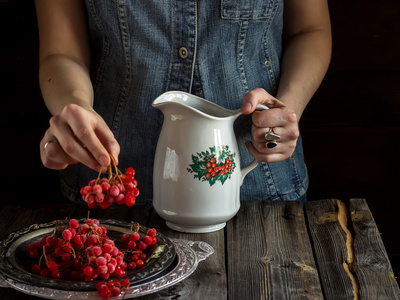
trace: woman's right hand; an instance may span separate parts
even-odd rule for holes
[[[120,147],[113,134],[103,119],[91,108],[84,108],[76,104],[68,104],[63,108],[59,114],[53,116],[50,120],[50,127],[49,127],[40,143],[40,148],[41,158],[43,165],[50,169],[61,170],[72,164],[81,163],[97,171],[105,171],[107,166],[111,163],[110,154],[118,164],[118,156],[120,151]]]

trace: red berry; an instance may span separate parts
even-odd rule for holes
[[[125,203],[125,194],[121,193],[115,198],[115,202],[119,205],[121,205]]]
[[[60,272],[61,271],[56,270],[51,273],[51,277],[54,279],[61,279],[62,275]]]
[[[125,205],[129,207],[133,206],[136,200],[135,196],[132,194],[127,194],[125,197]]]
[[[135,186],[132,190],[132,193],[136,198],[139,194],[139,189],[136,187]]]
[[[58,269],[58,265],[57,263],[53,261],[49,261],[47,265],[48,269],[52,272],[57,270]]]
[[[86,266],[83,270],[83,274],[87,277],[92,277],[94,273],[93,268],[90,266]]]
[[[135,232],[131,234],[130,239],[131,240],[136,241],[134,242],[139,241],[140,237],[139,233]]]
[[[147,235],[147,237],[146,235],[143,239],[143,242],[148,245],[150,245],[154,242],[153,241],[152,237]]]
[[[95,288],[96,286],[96,289],[100,291],[102,289],[107,288],[106,284],[102,281],[100,281],[96,284]]]
[[[110,289],[110,290],[113,296],[119,296],[121,291],[120,292],[120,288],[115,286]]]
[[[135,174],[135,170],[131,167],[128,167],[125,172],[125,174],[126,174],[128,178],[132,179],[133,178]]]
[[[79,222],[75,219],[71,219],[69,222],[69,226],[72,228],[77,229],[79,226]]]
[[[100,291],[99,292],[100,296],[104,299],[110,299],[111,297],[111,291],[107,288],[108,289],[104,289]]]
[[[63,231],[62,235],[64,239],[64,240],[68,241],[68,240],[72,239],[73,235],[72,235],[71,231],[70,231],[67,229]]]
[[[128,248],[134,250],[136,247],[137,246],[135,241],[131,240],[128,242]]]
[[[40,272],[40,276],[42,277],[46,277],[46,278],[50,277],[51,272],[47,269],[42,269]]]
[[[155,228],[152,228],[148,230],[147,233],[149,236],[155,236],[157,232]]]
[[[124,276],[126,273],[125,271],[120,268],[117,267],[114,272],[115,273],[113,273],[115,277],[119,278]]]
[[[124,242],[125,242],[129,240],[130,235],[126,234],[123,234],[121,238],[121,241]]]
[[[128,267],[128,269],[132,270],[136,269],[136,263],[132,261],[133,262],[129,262]]]
[[[111,187],[109,183],[107,182],[103,182],[102,184],[101,182],[102,191],[105,192],[109,191],[110,187]]]
[[[107,261],[104,257],[100,256],[96,258],[96,265],[98,266],[107,265]]]
[[[143,268],[144,266],[144,261],[139,259],[139,260],[136,261],[136,264],[137,268]]]
[[[128,287],[130,284],[129,280],[126,278],[125,278],[121,281],[121,285],[124,286]]]
[[[32,264],[31,271],[34,275],[35,274],[39,275],[41,270],[40,266],[36,264],[34,264],[33,266]]]
[[[33,250],[29,251],[29,255],[31,258],[35,258],[34,259],[39,257],[39,253],[37,249],[31,249]]]
[[[116,185],[112,186],[111,187],[109,191],[110,195],[114,197],[117,197],[120,193],[120,188],[119,190],[118,186],[114,186]]]
[[[112,252],[113,248],[113,246],[109,244],[104,244],[102,248],[103,253],[108,253]]]
[[[139,241],[138,245],[139,249],[144,250],[147,248],[148,244],[144,243],[146,242],[140,241]]]

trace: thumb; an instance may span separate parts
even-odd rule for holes
[[[241,108],[241,112],[244,114],[251,114],[256,108],[258,104],[263,104],[269,107],[270,108],[275,108],[279,107],[284,106],[284,104],[275,98],[273,96],[263,89],[259,88],[257,88],[245,94],[242,104]]]

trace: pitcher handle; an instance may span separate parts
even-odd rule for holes
[[[258,160],[254,159],[250,164],[245,167],[241,169],[241,181],[240,185],[242,185],[245,177],[248,173],[258,166],[259,162]],[[270,108],[263,104],[258,104],[256,108],[256,110],[265,110]]]

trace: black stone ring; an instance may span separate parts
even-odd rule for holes
[[[266,143],[266,147],[270,149],[271,149],[277,146],[278,144],[277,145],[276,141],[270,141]]]

